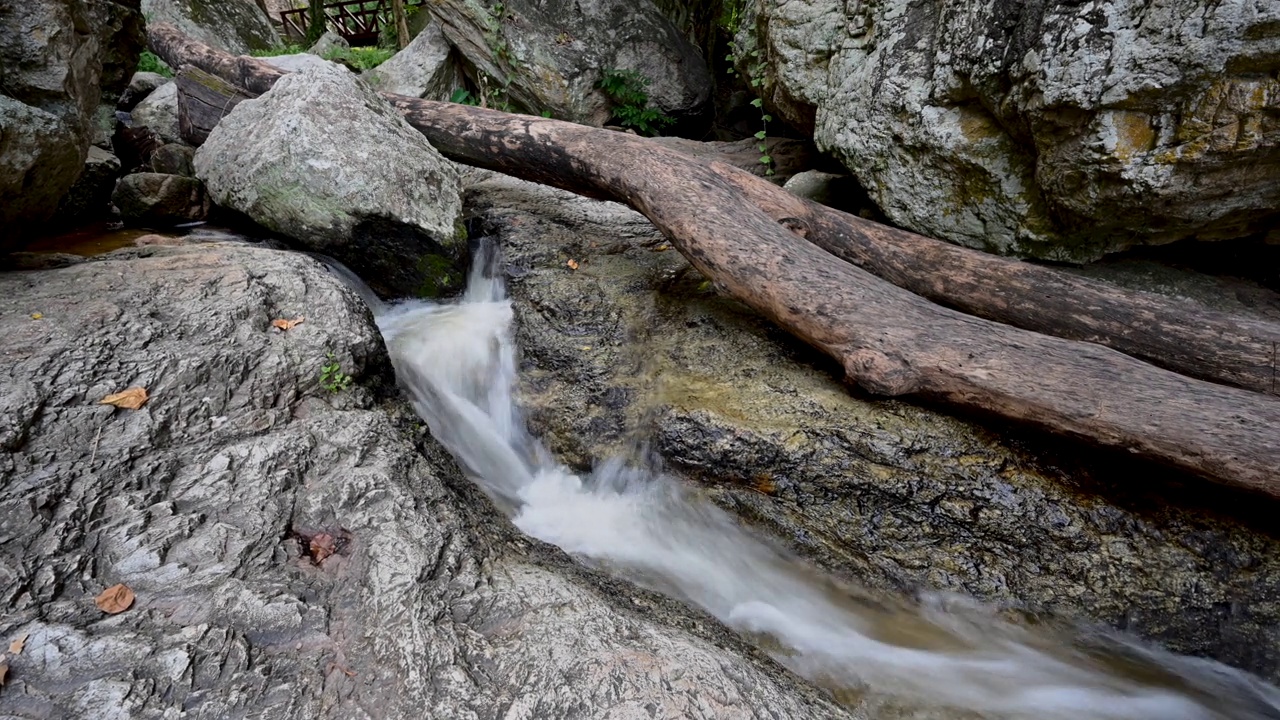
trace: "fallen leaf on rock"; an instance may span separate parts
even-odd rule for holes
[[[39,320],[43,318],[43,317],[42,313],[37,312],[31,314],[31,318],[34,320]]]
[[[16,655],[20,654],[23,650],[29,634],[23,634],[23,635],[9,644],[9,653]]]
[[[318,564],[323,562],[327,558],[333,555],[337,549],[337,541],[333,536],[325,533],[321,533],[314,536],[310,542],[310,554],[314,562]]]
[[[579,263],[573,259],[569,259],[566,265],[571,269],[576,271],[579,267]]]
[[[300,316],[293,320],[281,319],[272,320],[271,325],[276,328],[282,331],[287,331],[304,321],[304,317]]]
[[[4,686],[9,667],[7,662],[0,661],[0,686]]]
[[[131,387],[121,392],[108,395],[101,400],[99,404],[107,404],[122,408],[134,410],[138,409],[147,402],[148,398],[147,390],[141,387]]]
[[[95,598],[95,604],[103,611],[109,614],[117,614],[126,610],[133,604],[135,597],[134,592],[124,584],[118,584],[105,590]]]

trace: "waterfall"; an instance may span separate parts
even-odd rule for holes
[[[734,518],[659,471],[610,458],[584,476],[559,465],[525,428],[514,394],[517,379],[512,306],[497,271],[496,249],[485,243],[478,254],[465,295],[453,303],[406,302],[374,308],[397,373],[418,412],[467,473],[525,533],[558,546],[580,559],[697,606],[759,643],[782,663],[820,686],[998,718],[1155,720],[1280,719],[1280,690],[1248,674],[1211,661],[1178,656],[1125,636],[1098,631],[1074,633],[1017,623],[976,602],[953,597],[929,597],[917,602],[887,603],[841,585],[808,564],[758,537]]]

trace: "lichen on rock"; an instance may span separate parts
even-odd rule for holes
[[[442,294],[458,289],[467,252],[465,239],[459,242],[454,231],[461,212],[457,170],[428,141],[354,74],[336,64],[320,61],[318,65],[285,75],[261,98],[240,103],[213,131],[196,155],[195,168],[217,204],[237,210],[272,231],[285,235],[304,247],[336,257],[366,279],[380,293],[390,296],[417,296],[427,283]],[[435,264],[423,262],[430,255],[454,270],[443,274]]]

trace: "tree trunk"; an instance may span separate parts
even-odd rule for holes
[[[850,381],[873,393],[890,396],[911,395],[1026,422],[1071,437],[1129,451],[1217,481],[1280,497],[1280,400],[1261,394],[1207,383],[1161,369],[1096,344],[1056,338],[978,318],[940,306],[838,258],[804,239],[836,231],[810,227],[825,214],[805,201],[784,199],[768,182],[721,163],[702,163],[634,136],[552,120],[388,95],[387,99],[448,158],[591,196],[625,203],[646,215],[697,269],[725,291],[841,363]],[[282,73],[249,58],[233,58],[181,36],[171,25],[152,26],[152,49],[171,64],[192,63],[258,93],[266,90]]]
[[[396,29],[398,48],[403,49],[408,45],[411,40],[408,27],[406,10],[405,9],[404,0],[392,0],[392,4],[393,16]]]
[[[309,47],[313,46],[327,31],[327,16],[324,9],[324,0],[309,0],[308,23],[305,44]]]
[[[185,142],[195,147],[201,146],[218,122],[241,102],[251,96],[222,79],[191,66],[183,66],[177,76],[179,132]]]

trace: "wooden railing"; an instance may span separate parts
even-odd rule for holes
[[[394,23],[391,0],[348,0],[343,2],[332,3],[324,6],[327,28],[339,34],[353,46],[377,45],[383,27]],[[310,19],[308,7],[280,12],[286,38],[291,42],[300,42],[306,37]],[[425,0],[405,0],[405,7],[421,5]]]

